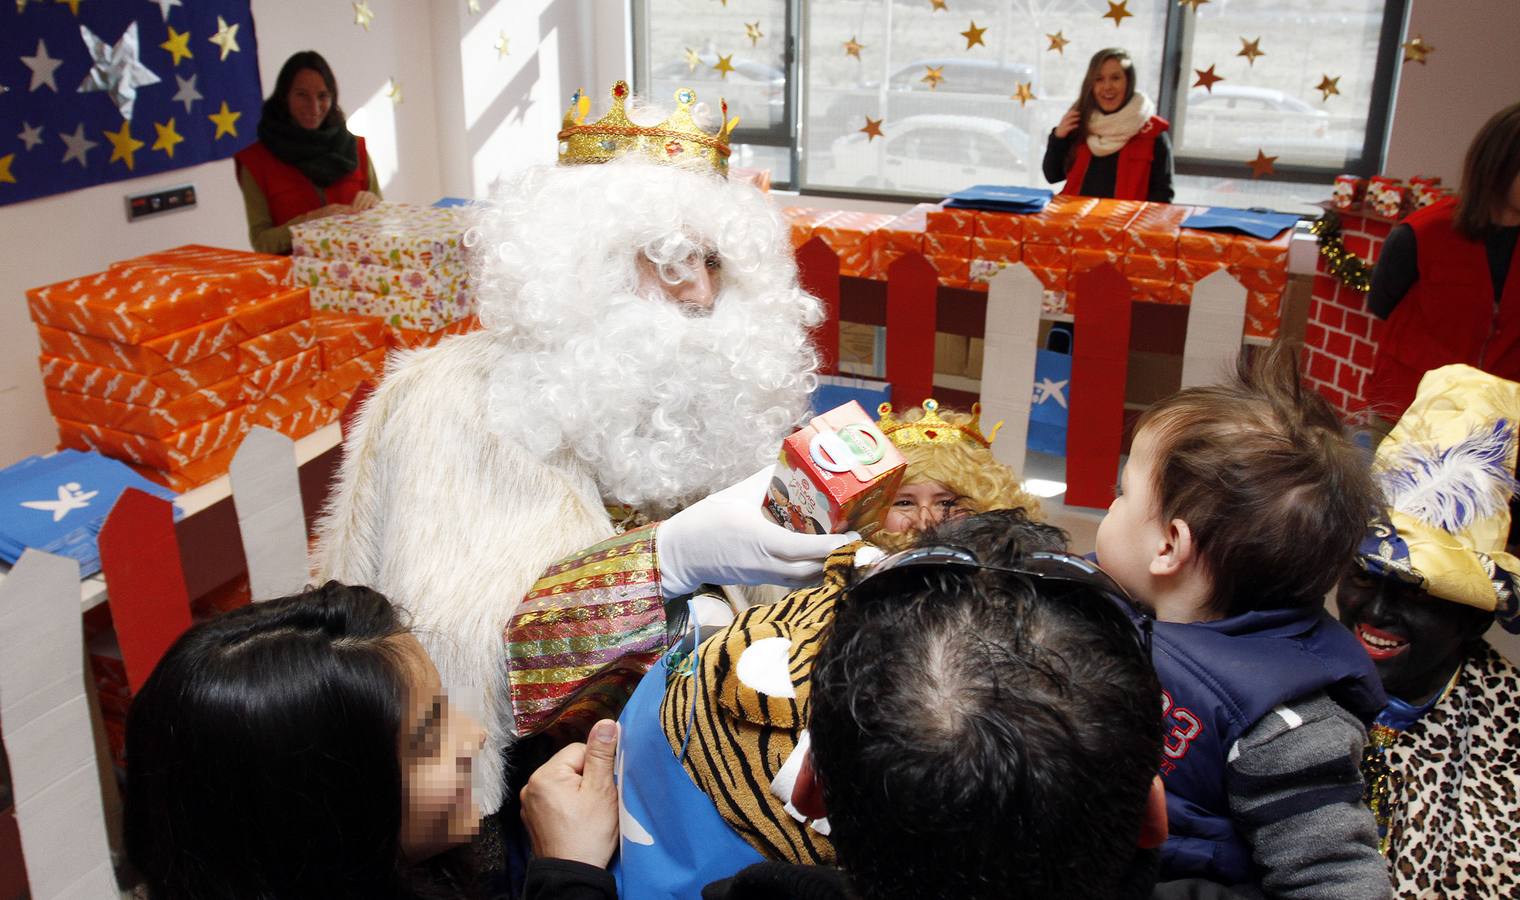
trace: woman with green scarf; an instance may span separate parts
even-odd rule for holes
[[[367,155],[364,139],[351,134],[339,104],[336,80],[327,62],[316,51],[302,51],[290,56],[281,69],[274,90],[263,105],[256,142],[235,155],[237,177],[244,196],[252,247],[259,252],[286,254],[291,252],[291,225],[314,219],[371,208],[380,201],[380,190],[372,162]]]

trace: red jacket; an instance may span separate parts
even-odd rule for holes
[[[1484,242],[1462,237],[1453,227],[1455,200],[1446,200],[1411,214],[1405,221],[1415,234],[1418,278],[1391,313],[1364,393],[1368,407],[1379,415],[1396,421],[1413,399],[1424,372],[1450,364],[1465,363],[1506,379],[1520,380],[1520,246],[1516,249],[1502,293],[1502,304],[1497,306]]]
[[[279,226],[298,216],[332,203],[350,204],[357,193],[369,187],[369,166],[364,139],[356,136],[358,160],[355,169],[324,190],[317,187],[298,168],[280,160],[261,142],[256,142],[234,155],[235,165],[250,172],[264,196],[274,225]]]
[[[1150,174],[1156,140],[1169,129],[1169,122],[1158,116],[1152,116],[1130,140],[1119,150],[1113,199],[1144,201],[1148,199]],[[1068,171],[1062,194],[1079,194],[1093,155],[1085,140],[1076,147],[1071,167]]]

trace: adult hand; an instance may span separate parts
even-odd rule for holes
[[[666,597],[676,597],[694,591],[702,584],[777,584],[803,586],[820,574],[825,557],[839,547],[859,538],[854,533],[817,535],[796,533],[775,523],[762,511],[763,496],[773,474],[769,465],[743,481],[710,495],[659,525],[656,540],[662,590]]]
[[[1080,117],[1077,108],[1073,107],[1067,111],[1054,130],[1054,135],[1058,138],[1064,139],[1077,129],[1080,123]]]
[[[619,835],[618,795],[613,779],[613,769],[619,735],[617,722],[602,719],[592,728],[588,744],[575,743],[564,747],[534,772],[521,792],[522,817],[530,836],[533,852],[536,857],[570,860],[600,867],[607,865],[618,845]]]
[[[357,212],[363,211],[374,207],[380,203],[381,199],[378,195],[366,190],[361,190],[355,196],[351,205],[352,211]]]

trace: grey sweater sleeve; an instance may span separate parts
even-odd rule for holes
[[[1367,735],[1359,720],[1320,691],[1275,709],[1241,737],[1230,753],[1227,778],[1232,816],[1262,869],[1262,889],[1272,898],[1333,898],[1337,900],[1380,900],[1393,896],[1385,859],[1378,853],[1375,821],[1362,801],[1363,787],[1359,766]]]

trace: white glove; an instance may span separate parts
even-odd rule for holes
[[[738,483],[706,497],[660,524],[655,531],[662,592],[668,599],[693,592],[703,583],[718,585],[775,583],[802,587],[818,577],[828,553],[859,538],[855,533],[816,535],[796,533],[775,523],[763,511],[762,504],[773,469],[769,466]]]

